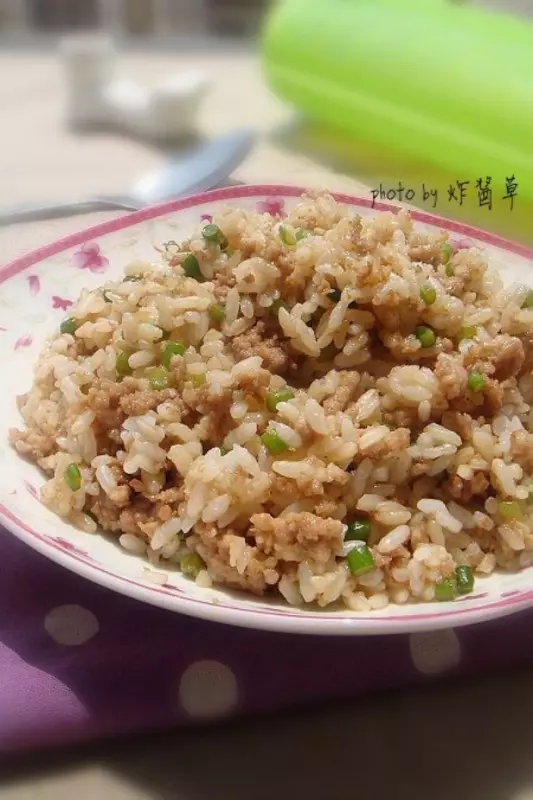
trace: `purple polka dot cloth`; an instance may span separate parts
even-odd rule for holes
[[[512,664],[533,657],[533,641],[529,634],[533,613],[528,612],[476,627],[404,636],[320,639],[233,628],[176,615],[112,593],[70,573],[43,558],[8,533],[0,530],[2,569],[0,591],[0,753],[53,746],[169,726],[205,723],[226,717],[277,710],[335,699],[352,697],[390,687],[407,685],[444,675],[465,674]]]

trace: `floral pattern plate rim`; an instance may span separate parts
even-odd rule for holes
[[[38,501],[38,491],[43,476],[5,444],[0,450],[0,523],[24,542],[51,560],[89,580],[136,599],[169,610],[217,622],[260,629],[324,635],[358,635],[400,633],[437,629],[477,623],[509,614],[533,605],[533,567],[511,575],[497,574],[478,581],[477,592],[454,603],[395,605],[368,613],[294,608],[217,589],[202,589],[176,572],[157,569],[167,581],[163,586],[146,562],[122,550],[115,542],[103,536],[82,533],[57,518]],[[157,246],[166,240],[184,238],[200,220],[209,220],[214,210],[228,204],[276,214],[291,206],[305,189],[289,186],[241,186],[217,190],[141,211],[96,226],[34,251],[0,269],[0,353],[10,385],[0,395],[0,438],[6,442],[8,428],[19,423],[15,397],[30,387],[33,362],[43,343],[82,288],[98,286],[103,274],[114,276],[133,258],[154,258]],[[471,227],[414,210],[412,216],[421,225],[447,229],[458,247],[475,244],[484,250],[508,280],[527,279],[533,257],[533,250]],[[398,211],[397,207],[381,203],[372,204],[370,199],[335,195],[356,212],[368,216],[380,211]]]

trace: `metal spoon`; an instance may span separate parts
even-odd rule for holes
[[[127,194],[91,197],[62,203],[46,203],[26,204],[0,210],[0,225],[41,220],[112,209],[136,210],[219,186],[225,181],[250,152],[255,137],[250,130],[243,129],[215,139],[202,146],[194,153],[180,162],[172,162],[140,179]]]

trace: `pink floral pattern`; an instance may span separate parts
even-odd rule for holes
[[[267,213],[273,216],[284,216],[284,211],[285,201],[282,199],[270,198],[266,198],[268,199],[258,201],[256,205],[257,209],[260,213]]]
[[[200,220],[203,222],[212,223],[213,221],[213,216],[209,214],[203,214],[200,216]]]
[[[459,250],[469,249],[475,246],[474,242],[464,238],[462,239],[453,241],[453,244],[456,249]]]
[[[87,560],[92,561],[92,559],[87,552],[79,548],[78,547],[62,537],[47,537],[49,541],[51,541],[58,545],[61,549],[68,552],[79,556]]]
[[[78,269],[85,269],[95,273],[101,273],[105,272],[109,264],[109,259],[102,254],[100,247],[96,242],[87,242],[82,245],[80,249],[73,254],[72,261],[73,265]]]
[[[13,349],[17,350],[21,348],[27,347],[31,345],[33,340],[31,335],[26,335],[18,338]]]
[[[165,588],[170,591],[174,592],[178,594],[184,594],[183,590],[176,586],[167,583],[166,585],[165,583]]]
[[[459,598],[456,602],[465,602],[482,599],[488,596],[487,593],[480,593],[476,594],[469,594]]]
[[[39,293],[41,287],[40,284],[40,278],[36,275],[28,275],[27,279],[29,286],[30,294],[35,295]]]
[[[32,497],[37,500],[39,500],[39,496],[37,491],[33,485],[26,481],[24,481],[25,486],[27,490]]]
[[[67,310],[73,303],[68,299],[53,295],[51,299],[52,299],[52,308],[57,309]]]

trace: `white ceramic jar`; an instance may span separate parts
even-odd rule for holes
[[[98,34],[84,34],[65,38],[60,45],[65,85],[65,114],[68,125],[77,130],[98,127],[108,122],[109,114],[105,98],[105,92],[114,75],[116,59],[116,51],[112,38]]]

